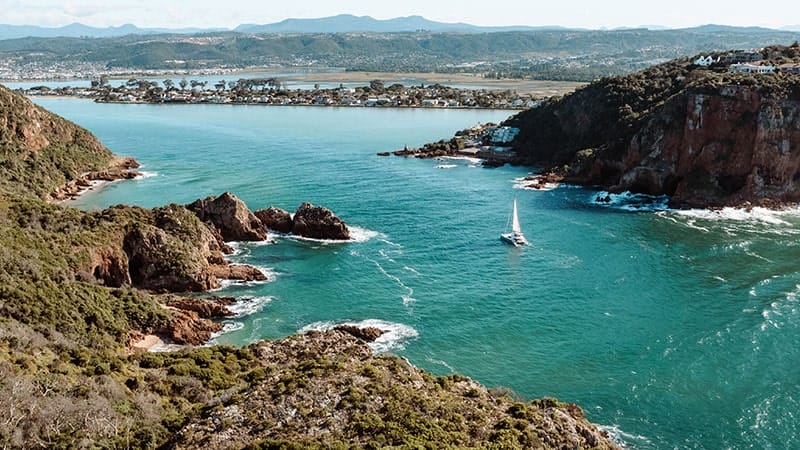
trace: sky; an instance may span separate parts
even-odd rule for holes
[[[287,18],[314,18],[342,14],[367,15],[380,19],[417,15],[440,22],[460,22],[488,26],[524,25],[531,26],[555,25],[593,29],[643,26],[662,26],[672,28],[690,27],[709,23],[740,26],[761,26],[773,28],[798,25],[800,21],[800,4],[792,0],[758,0],[755,7],[744,7],[725,0],[674,0],[654,2],[643,0],[499,0],[492,1],[456,0],[405,0],[386,2],[378,0],[310,0],[292,1],[256,0],[0,0],[0,23],[7,24],[55,27],[77,22],[96,27],[119,26],[128,23],[144,28],[232,28],[243,23],[263,24],[277,22]]]

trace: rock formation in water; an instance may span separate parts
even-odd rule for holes
[[[270,230],[281,233],[291,233],[293,225],[293,220],[289,212],[279,208],[273,207],[268,207],[270,208],[255,211],[254,213],[268,230]]]
[[[261,241],[267,239],[267,232],[260,220],[251,212],[244,202],[230,193],[226,192],[218,197],[211,196],[204,199],[199,199],[185,207],[194,212],[203,222],[209,223],[216,227],[225,241]]]
[[[317,239],[350,240],[350,233],[348,228],[344,222],[333,214],[333,212],[326,208],[321,206],[315,206],[307,202],[303,202],[295,213],[293,221],[292,233],[296,235]]]
[[[505,123],[522,129],[515,142],[515,149],[527,164],[543,166],[573,182],[599,186],[615,192],[627,190],[649,194],[670,196],[672,206],[697,207],[754,204],[777,205],[800,201],[800,75],[787,73],[759,74],[730,73],[723,63],[709,68],[696,66],[687,58],[669,62],[627,76],[601,79],[574,93],[519,114]],[[800,46],[772,47],[762,50],[767,62],[800,61]]]

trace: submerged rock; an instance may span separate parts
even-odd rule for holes
[[[261,241],[267,239],[267,233],[262,223],[249,209],[244,202],[229,192],[225,192],[218,197],[211,196],[204,199],[199,199],[185,207],[194,212],[203,222],[209,223],[216,227],[225,241]]]
[[[319,239],[350,240],[350,233],[348,228],[344,222],[333,214],[329,209],[319,206],[315,206],[305,201],[297,210],[294,216],[294,222],[292,230],[293,234],[300,236]]]
[[[283,233],[288,233],[292,231],[293,225],[293,220],[289,212],[279,208],[273,207],[268,207],[270,208],[255,211],[254,214],[268,230]]]

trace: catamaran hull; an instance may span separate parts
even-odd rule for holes
[[[517,247],[529,244],[524,237],[519,235],[515,235],[510,233],[508,234],[501,234],[500,239],[504,242],[511,245]]]

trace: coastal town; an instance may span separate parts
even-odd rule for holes
[[[91,99],[97,102],[118,103],[249,104],[295,106],[405,107],[446,108],[526,109],[537,106],[541,99],[530,93],[519,93],[514,90],[474,89],[462,89],[439,84],[407,86],[397,83],[386,86],[382,80],[371,80],[368,85],[357,87],[346,86],[342,83],[336,88],[320,88],[318,84],[312,89],[287,89],[278,78],[243,78],[236,81],[221,80],[211,85],[206,81],[189,80],[184,78],[177,81],[170,79],[159,81],[132,78],[118,86],[112,86],[106,77],[93,81],[90,87],[64,87],[52,88],[42,85],[20,90],[24,94],[30,96],[67,96]]]

